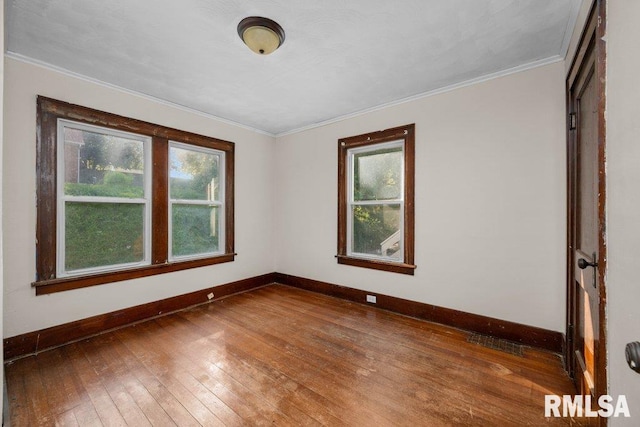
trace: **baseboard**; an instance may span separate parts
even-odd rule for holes
[[[216,300],[230,295],[248,291],[275,282],[356,302],[365,303],[367,295],[375,295],[377,299],[376,307],[409,316],[491,336],[558,353],[563,351],[564,335],[557,332],[432,305],[305,278],[279,273],[270,273],[153,302],[124,309],[4,339],[4,362],[99,334],[104,332],[208,302],[208,293],[214,293]]]
[[[14,359],[39,352],[49,348],[55,347],[138,322],[208,302],[208,294],[213,292],[215,300],[234,294],[244,292],[275,282],[276,274],[271,273],[254,277],[157,301],[144,304],[44,329],[4,339],[4,362]]]
[[[563,333],[479,315],[464,312],[423,303],[370,292],[305,278],[280,273],[276,273],[276,281],[279,283],[352,301],[361,303],[365,303],[367,295],[373,295],[377,297],[376,307],[405,315],[454,327],[519,343],[525,345],[559,353],[563,352]]]

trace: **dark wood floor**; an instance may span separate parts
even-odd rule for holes
[[[404,425],[411,426],[475,425],[482,426],[569,424],[569,420],[544,418],[544,394],[575,394],[569,379],[563,372],[558,355],[526,348],[523,358],[469,343],[465,332],[281,285],[272,285],[92,338],[9,363],[6,368],[12,426],[57,425],[89,426],[98,425],[164,426],[269,425],[341,425],[364,426]]]

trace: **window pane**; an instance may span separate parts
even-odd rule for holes
[[[172,204],[172,256],[175,257],[219,252],[218,228],[219,222],[219,208],[214,206],[193,205],[181,204]]]
[[[400,228],[401,210],[399,204],[388,204],[386,205],[364,205],[352,206],[353,235],[352,246],[352,252],[362,254],[374,255],[402,261],[402,253],[400,250],[400,243],[401,237]]]
[[[354,201],[373,200],[382,200],[397,199],[401,198],[402,192],[402,162],[403,156],[401,147],[396,147],[360,153],[354,155],[354,175],[353,179]]]
[[[128,263],[141,262],[144,258],[144,226],[145,208],[144,204],[84,203],[66,202],[65,207],[65,270],[69,271],[86,268],[106,266]]]
[[[219,166],[221,162],[220,155],[216,153],[210,153],[171,146],[170,151],[170,199],[197,200],[206,200],[219,201],[220,196],[219,191],[220,182],[219,177]]]
[[[66,195],[81,196],[140,198],[144,197],[144,150],[142,141],[67,127],[64,127],[64,150],[65,184],[64,191]]]

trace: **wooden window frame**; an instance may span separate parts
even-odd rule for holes
[[[416,267],[414,263],[415,228],[415,208],[414,204],[415,194],[415,123],[385,130],[344,138],[338,140],[338,226],[337,263],[342,264],[410,275],[414,275]],[[387,260],[356,257],[348,254],[348,210],[349,206],[348,199],[349,195],[348,158],[351,149],[376,145],[401,140],[404,144],[404,181],[403,262],[395,262]]]
[[[37,156],[36,160],[37,182],[36,265],[36,279],[32,284],[38,295],[133,279],[182,270],[234,261],[235,257],[234,208],[235,143],[166,127],[44,97],[37,96]],[[57,137],[58,118],[140,135],[151,137],[151,174],[152,178],[151,203],[151,265],[85,275],[57,277]],[[169,219],[168,212],[169,140],[224,152],[225,163],[224,204],[224,252],[219,255],[181,261],[169,261],[168,241]]]

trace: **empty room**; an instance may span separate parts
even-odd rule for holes
[[[640,246],[640,51],[640,2],[633,0],[415,0],[398,1],[78,0],[1,0],[3,60],[0,64],[0,141],[2,156],[0,322],[3,332],[3,426],[195,425],[504,426],[536,425],[635,426],[640,424],[640,294],[635,249]]]

